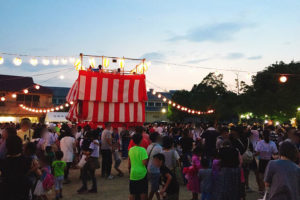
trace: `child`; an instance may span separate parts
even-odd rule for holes
[[[201,196],[201,200],[209,200],[211,199],[212,187],[212,169],[209,168],[209,160],[204,158],[201,161],[201,163],[202,169],[200,169],[198,174],[200,181],[202,195]]]
[[[153,156],[153,163],[156,167],[160,168],[161,182],[162,184],[163,182],[163,187],[160,191],[160,195],[162,196],[165,195],[165,196],[164,200],[179,200],[179,184],[176,179],[175,175],[171,172],[171,170],[166,167],[165,164],[165,158],[163,154],[160,153]]]
[[[119,140],[119,136],[118,129],[116,128],[113,129],[112,138],[112,147],[114,162],[114,167],[117,172],[118,172],[118,176],[121,177],[124,175],[122,171],[119,168],[119,167],[121,163],[121,159],[119,153],[120,145]]]
[[[66,166],[66,162],[64,161],[62,161],[63,156],[63,152],[62,151],[58,151],[55,153],[56,159],[57,160],[53,161],[52,166],[54,173],[55,180],[55,184],[56,200],[59,200],[57,199],[62,198],[62,185],[64,178],[64,171]]]
[[[51,168],[49,164],[49,158],[45,156],[43,156],[40,158],[41,174],[41,175],[37,183],[34,191],[34,195],[39,199],[47,200],[48,199],[46,193],[51,189],[53,185],[53,176],[51,181],[50,179],[50,181],[47,179],[52,176],[51,174]],[[45,182],[52,182],[51,184],[47,183],[47,187],[45,187]]]
[[[130,148],[129,153],[128,167],[130,172],[130,183],[129,187],[130,191],[130,195],[129,199],[131,200],[135,200],[137,195],[139,196],[141,200],[146,200],[147,198],[148,190],[147,169],[146,167],[147,163],[148,157],[146,149],[140,146],[141,142],[143,138],[142,136],[142,132],[138,132],[133,135],[133,141],[137,146]]]
[[[200,193],[200,189],[198,176],[198,172],[201,167],[200,158],[201,153],[201,149],[198,145],[197,147],[195,147],[193,151],[192,162],[192,166],[188,167],[188,170],[185,169],[186,175],[187,181],[188,179],[187,189],[192,192],[193,198],[192,196],[192,200],[198,200],[198,193]]]

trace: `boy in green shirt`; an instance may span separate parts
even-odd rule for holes
[[[61,160],[63,157],[63,153],[62,151],[58,151],[55,153],[56,159],[57,160],[53,161],[52,166],[54,174],[55,180],[55,184],[56,200],[59,200],[57,199],[62,198],[62,185],[64,178],[64,171],[66,166],[66,162]]]
[[[145,200],[147,199],[148,189],[147,170],[146,165],[147,167],[147,163],[148,157],[146,149],[140,146],[139,146],[143,138],[141,133],[136,133],[133,137],[133,142],[138,145],[131,148],[130,147],[129,154],[129,161],[130,181],[130,200],[134,200],[137,194],[138,195],[139,195],[141,200]]]

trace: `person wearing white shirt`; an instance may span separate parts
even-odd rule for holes
[[[67,164],[65,171],[64,178],[65,182],[63,183],[68,183],[70,182],[69,178],[68,180],[69,170],[74,158],[74,154],[76,146],[75,138],[72,135],[71,129],[66,125],[65,127],[64,124],[60,131],[61,133],[62,138],[60,141],[60,146],[61,150],[63,153],[64,154],[62,160],[66,162]]]

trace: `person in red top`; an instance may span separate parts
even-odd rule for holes
[[[149,135],[148,134],[144,132],[144,128],[141,126],[137,126],[135,130],[135,134],[142,134],[143,138],[139,146],[143,147],[143,148],[147,149],[147,148],[150,144],[151,143],[149,137]],[[131,147],[136,146],[136,145],[133,141],[131,138],[128,148],[129,151]]]

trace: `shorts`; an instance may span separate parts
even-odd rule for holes
[[[159,190],[160,174],[161,173],[149,173],[149,179],[151,186],[151,192],[157,192]]]
[[[62,189],[62,185],[64,178],[64,176],[57,176],[59,177],[55,177],[55,190],[58,190]]]
[[[250,170],[257,171],[257,167],[258,169],[257,164],[255,157],[252,162],[249,164]]]
[[[143,179],[139,180],[130,180],[129,188],[131,196],[132,195],[137,195],[144,194],[148,194],[148,185],[147,174]]]
[[[259,162],[259,167],[258,165],[259,171],[259,173],[264,174],[265,172],[265,170],[270,160],[266,160],[260,159]]]
[[[120,166],[121,162],[121,160],[119,159],[117,160],[115,160],[114,164],[114,168],[118,168]]]

